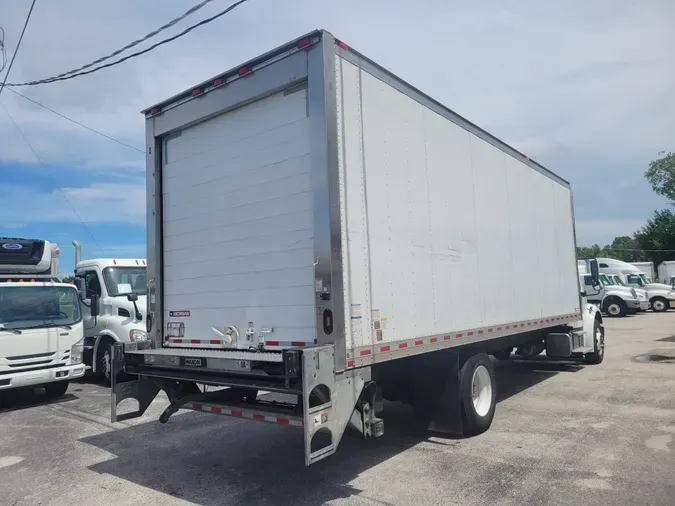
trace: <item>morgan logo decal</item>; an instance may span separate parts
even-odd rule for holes
[[[190,310],[175,310],[173,311],[169,311],[169,317],[174,318],[189,318],[190,316]]]

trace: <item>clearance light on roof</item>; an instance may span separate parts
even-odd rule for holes
[[[156,107],[152,109],[151,108],[150,115],[153,116],[159,113],[160,111],[161,110],[157,107]]]
[[[240,68],[238,72],[239,75],[242,76],[251,72],[251,68],[248,66],[244,66]]]
[[[336,41],[337,46],[346,51],[350,49],[349,48],[344,42],[337,40]]]
[[[213,86],[216,87],[223,85],[225,82],[226,81],[222,78],[219,78],[214,81]]]
[[[58,256],[60,253],[60,249],[58,248],[57,247],[54,251],[55,256]]]
[[[202,94],[203,92],[201,88],[197,88],[192,91],[192,96],[198,96]]]
[[[298,48],[301,49],[305,47],[306,47],[312,43],[312,41],[311,37],[301,39],[298,43]]]

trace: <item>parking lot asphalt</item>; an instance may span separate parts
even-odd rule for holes
[[[675,497],[675,358],[675,337],[675,312],[606,320],[607,347],[605,361],[595,367],[577,363],[528,362],[513,361],[497,363],[499,405],[490,431],[472,439],[450,439],[411,433],[412,410],[396,404],[386,405],[384,437],[368,442],[345,436],[336,455],[307,469],[304,465],[300,430],[193,412],[179,412],[165,426],[156,422],[167,401],[159,397],[141,419],[111,425],[109,388],[89,380],[72,384],[65,397],[49,404],[38,394],[23,399],[3,399],[0,408],[0,505],[143,504],[147,505],[222,504],[283,504],[444,505],[523,504],[674,505]],[[656,361],[634,360],[647,353],[656,357]]]

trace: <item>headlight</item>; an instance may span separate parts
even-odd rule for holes
[[[83,346],[84,338],[74,344],[71,348],[70,355],[70,359],[69,364],[78,364],[82,363],[83,359]]]
[[[129,337],[130,341],[143,341],[147,340],[147,335],[146,331],[138,329],[132,329],[129,333]]]

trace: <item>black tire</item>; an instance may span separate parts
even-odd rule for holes
[[[605,344],[604,339],[604,327],[597,318],[594,323],[594,327],[593,331],[594,337],[594,352],[585,355],[586,362],[593,365],[600,364],[604,359]]]
[[[655,312],[665,312],[670,308],[668,300],[662,297],[655,297],[650,300],[652,309]]]
[[[604,311],[608,316],[613,317],[622,317],[626,315],[627,311],[627,307],[626,302],[618,298],[613,298],[604,304]]]
[[[478,435],[489,429],[495,414],[496,384],[493,364],[489,356],[483,352],[469,358],[461,368],[459,376],[460,384],[460,393],[463,427],[464,436],[470,437]],[[479,394],[475,404],[474,399],[474,392]],[[475,392],[474,381],[479,391]],[[482,382],[485,388],[479,388]]]
[[[61,381],[57,382],[51,383],[44,385],[47,397],[52,398],[57,398],[63,396],[66,392],[69,385],[69,381]]]
[[[501,361],[508,360],[510,359],[512,351],[513,351],[513,347],[509,347],[504,349],[496,351],[491,353],[496,359]]]
[[[99,344],[97,351],[97,364],[96,374],[107,386],[111,386],[111,376],[112,366],[111,368],[112,348],[114,341],[110,338],[103,338]],[[117,375],[117,381],[124,381],[128,378],[123,372]]]

